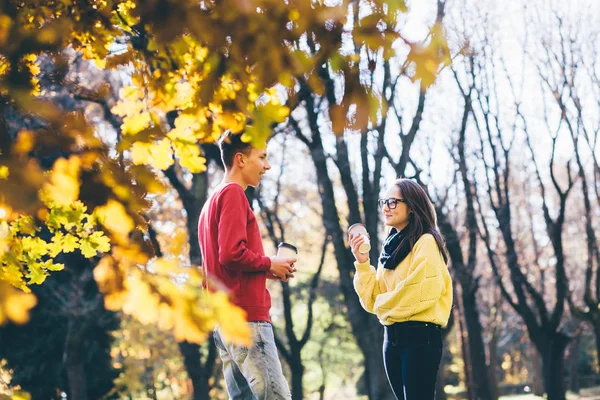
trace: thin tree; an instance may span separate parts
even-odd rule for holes
[[[493,59],[489,53],[489,47],[483,46],[479,56],[475,57],[472,75],[476,79],[475,96],[477,108],[476,123],[479,134],[482,154],[481,161],[485,169],[485,187],[488,203],[495,217],[504,249],[504,255],[509,274],[510,287],[504,282],[498,261],[499,251],[492,244],[493,240],[484,210],[480,208],[481,220],[483,228],[482,237],[486,246],[492,269],[505,299],[522,318],[525,323],[529,337],[541,355],[544,386],[549,400],[565,400],[564,371],[564,353],[570,338],[561,329],[561,321],[564,314],[567,290],[567,284],[563,246],[563,231],[567,198],[574,184],[569,163],[567,167],[568,181],[565,189],[558,182],[554,173],[556,142],[557,133],[553,135],[551,160],[549,166],[554,190],[560,201],[554,219],[551,214],[547,190],[541,178],[540,171],[533,150],[532,155],[543,201],[543,213],[548,235],[552,244],[556,260],[554,267],[555,279],[555,300],[550,307],[542,293],[529,280],[528,274],[533,273],[520,256],[513,228],[513,207],[510,193],[511,181],[511,152],[514,148],[519,119],[523,123],[522,130],[529,141],[526,121],[522,116],[520,99],[515,95],[516,116],[509,129],[502,128],[500,112],[494,107],[498,104],[496,81]],[[512,83],[510,76],[506,76],[507,80]]]
[[[293,310],[292,291],[289,282],[281,282],[284,311],[284,322],[285,341],[280,336],[278,330],[274,330],[276,344],[279,351],[290,368],[291,374],[291,390],[293,399],[302,400],[304,396],[303,380],[305,369],[302,357],[302,351],[310,339],[313,327],[314,311],[314,303],[317,297],[317,290],[320,280],[330,239],[326,234],[322,244],[320,261],[317,270],[313,275],[309,284],[309,293],[307,307],[308,312],[304,331],[300,337],[297,336],[294,327],[295,323],[292,314]],[[282,161],[276,183],[276,193],[271,208],[266,205],[261,190],[257,191],[255,198],[260,208],[260,213],[266,226],[269,237],[276,249],[278,244],[285,241],[285,228],[279,216],[280,196],[282,192],[282,180],[285,170],[285,143],[284,145]]]

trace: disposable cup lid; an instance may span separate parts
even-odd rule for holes
[[[366,228],[364,224],[360,223],[356,223],[352,225],[348,228],[348,232],[349,232],[353,229],[360,226],[364,228],[366,232]]]
[[[295,252],[296,253],[298,253],[298,251],[296,247],[295,246],[285,242],[281,242],[280,244],[279,242],[278,248],[287,248]]]

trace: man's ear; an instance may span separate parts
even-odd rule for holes
[[[234,165],[238,166],[236,167],[240,167],[244,166],[245,162],[245,157],[243,153],[239,152],[234,155]]]

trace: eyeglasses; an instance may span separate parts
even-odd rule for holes
[[[378,205],[380,209],[383,209],[384,205],[388,205],[386,206],[391,210],[397,209],[396,208],[398,203],[400,202],[404,203],[407,202],[403,199],[393,198],[390,198],[386,199],[379,199],[378,201]]]

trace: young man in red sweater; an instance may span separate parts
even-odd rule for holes
[[[225,177],[204,205],[199,220],[199,240],[203,258],[203,270],[205,274],[225,284],[232,291],[234,303],[246,310],[248,322],[253,332],[253,343],[251,347],[233,345],[224,342],[217,327],[213,335],[222,360],[225,380],[230,399],[238,400],[257,399],[263,400],[291,399],[291,394],[279,361],[269,314],[271,303],[270,294],[266,287],[266,279],[286,281],[293,276],[295,259],[265,256],[261,237],[255,216],[243,191],[249,186],[257,187],[264,173],[271,168],[267,160],[266,148],[261,150],[241,141],[241,135],[226,132],[220,142],[221,157],[225,166]]]

